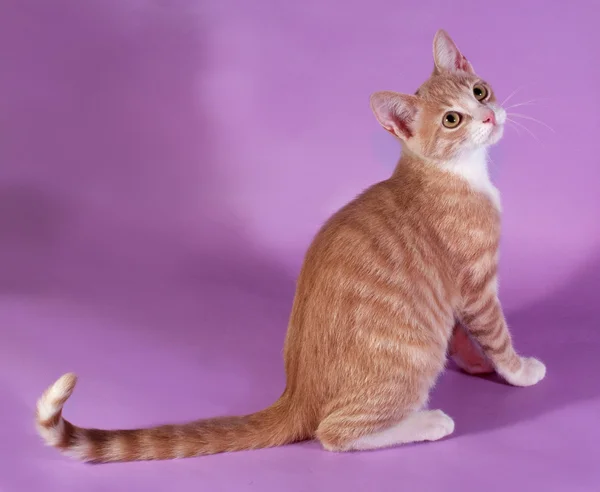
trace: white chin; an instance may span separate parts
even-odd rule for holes
[[[495,127],[494,128],[490,134],[486,143],[486,145],[490,146],[495,144],[502,138],[504,129],[503,125],[499,125]]]

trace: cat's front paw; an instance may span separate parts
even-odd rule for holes
[[[508,383],[515,386],[519,386],[523,387],[535,385],[545,377],[546,373],[546,367],[542,362],[534,358],[530,357],[531,358],[521,358],[520,369],[515,372],[502,374]]]

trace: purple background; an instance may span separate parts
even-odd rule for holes
[[[600,37],[597,2],[422,0],[323,1],[237,0],[1,0],[0,13],[0,491],[151,491],[460,490],[600,491],[600,384],[598,380],[600,340],[600,219],[600,116]],[[329,214],[372,182],[388,177],[400,147],[377,124],[367,104],[371,91],[387,89],[412,92],[432,69],[431,41],[440,26],[448,30],[482,76],[492,82],[501,100],[520,87],[511,104],[536,99],[537,103],[514,109],[550,124],[556,133],[530,120],[521,120],[536,136],[508,128],[503,142],[494,150],[492,171],[503,196],[505,213],[501,295],[520,351],[543,358],[549,375],[539,386],[521,390],[448,370],[434,392],[432,406],[442,408],[456,420],[456,435],[442,442],[361,454],[337,455],[324,452],[316,443],[172,462],[85,466],[41,445],[32,423],[35,400],[46,386],[65,371],[77,371],[81,381],[65,411],[76,424],[103,427],[127,427],[254,411],[272,402],[284,387],[281,350],[299,265],[312,235]]]

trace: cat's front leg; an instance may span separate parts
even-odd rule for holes
[[[490,374],[495,372],[495,368],[483,353],[481,349],[468,334],[465,328],[458,322],[456,322],[449,344],[448,354],[457,366],[468,374],[475,375]]]
[[[469,335],[477,342],[485,355],[493,365],[498,373],[510,384],[517,386],[528,386],[536,384],[545,377],[546,371],[545,365],[537,359],[521,357],[517,354],[513,346],[511,337],[497,294],[496,280],[494,272],[490,270],[477,279],[471,278],[464,290],[464,303],[460,317],[462,323],[468,331]]]

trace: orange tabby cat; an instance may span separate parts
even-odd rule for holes
[[[286,389],[278,401],[270,407],[249,416],[216,418],[189,423],[134,430],[98,430],[77,427],[62,418],[63,403],[71,396],[77,378],[71,373],[62,377],[41,396],[37,408],[37,428],[46,442],[77,458],[99,462],[179,458],[281,445],[316,438],[330,451],[366,450],[413,442],[438,440],[454,432],[454,421],[442,411],[425,409],[429,393],[445,365],[447,351],[469,373],[496,371],[512,385],[530,386],[545,377],[545,366],[536,359],[520,357],[514,349],[497,295],[497,267],[500,232],[500,206],[498,192],[487,175],[486,148],[501,138],[506,117],[489,84],[478,76],[445,31],[439,31],[434,38],[434,74],[412,95],[378,91],[371,98],[371,106],[380,124],[403,142],[403,155],[392,177],[371,187],[329,219],[311,244],[300,274],[285,345]]]

